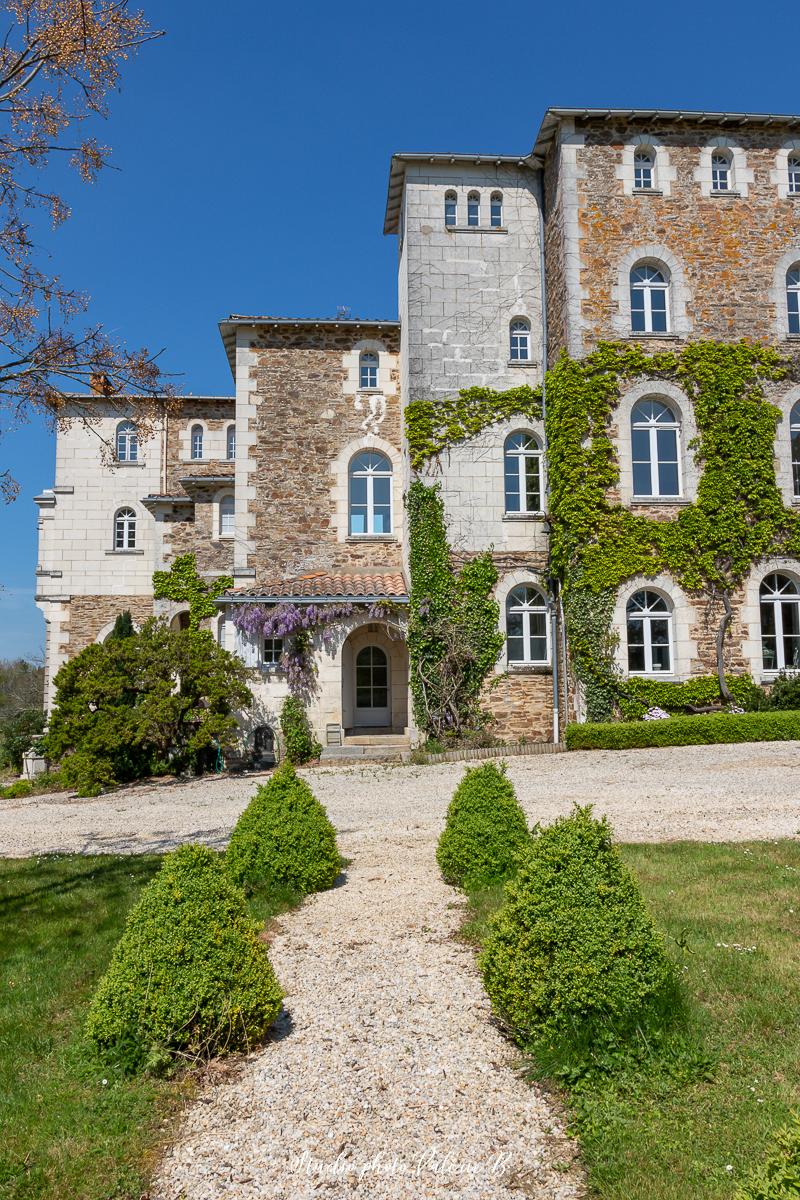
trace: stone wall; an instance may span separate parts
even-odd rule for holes
[[[154,613],[152,598],[137,595],[129,596],[88,595],[72,597],[68,607],[68,620],[62,628],[62,639],[61,648],[66,657],[72,657],[87,646],[96,642],[101,635],[105,636],[118,615],[127,610],[131,613],[134,624],[138,625]]]
[[[482,706],[493,717],[489,730],[504,740],[525,739],[551,741],[553,737],[553,692],[552,673],[506,674],[490,678],[484,689],[481,700]]]

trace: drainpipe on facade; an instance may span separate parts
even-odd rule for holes
[[[545,513],[549,511],[549,481],[547,432],[546,421],[547,407],[546,385],[548,332],[545,263],[544,188],[543,169],[539,176],[538,198],[539,204],[539,263],[541,299],[542,357],[542,396],[543,446],[545,467],[544,480]],[[552,575],[548,581],[548,606],[550,614],[550,649],[552,668],[553,694],[553,742],[557,745],[560,741],[560,687],[559,656],[560,596],[556,605],[558,593],[558,582]]]

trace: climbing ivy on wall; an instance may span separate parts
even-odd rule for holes
[[[430,401],[411,401],[405,409],[406,435],[412,469],[418,470],[426,461],[454,443],[477,436],[482,430],[499,421],[520,415],[532,420],[541,419],[541,393],[525,385],[502,392],[497,392],[487,388],[476,387],[460,391],[457,397]]]
[[[156,571],[153,575],[153,590],[155,599],[166,599],[177,603],[188,602],[190,622],[189,628],[196,631],[203,620],[215,616],[219,610],[214,601],[217,596],[233,586],[233,578],[229,576],[219,576],[207,582],[200,577],[197,570],[195,555],[190,553],[175,558],[169,571]]]
[[[778,409],[767,399],[765,386],[785,379],[794,366],[771,348],[745,343],[725,344],[705,341],[650,356],[637,345],[607,343],[579,362],[563,354],[546,375],[546,425],[550,485],[551,569],[561,583],[571,663],[585,690],[589,719],[608,719],[625,687],[615,667],[611,620],[618,587],[633,576],[669,573],[683,589],[703,600],[717,615],[717,660],[719,692],[726,701],[734,698],[724,674],[724,645],[733,610],[731,600],[755,564],[769,554],[800,554],[800,517],[785,506],[775,478],[774,453]],[[675,383],[693,407],[698,434],[691,448],[701,472],[695,501],[683,507],[675,520],[660,520],[631,511],[608,494],[619,481],[619,468],[609,427],[623,390],[638,378]],[[416,468],[458,437],[459,422],[448,423],[424,412],[439,402],[416,402],[408,435]],[[491,423],[492,392],[480,388],[480,429]],[[495,393],[495,421],[508,419],[508,393]],[[528,389],[531,412],[541,395]]]

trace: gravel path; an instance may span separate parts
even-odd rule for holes
[[[706,746],[630,751],[580,752],[509,759],[509,773],[530,819],[547,822],[568,811],[574,802],[594,804],[597,814],[608,813],[618,839],[641,841],[688,839],[721,841],[796,836],[800,831],[800,743]],[[0,855],[23,856],[50,851],[117,852],[158,852],[191,840],[221,847],[258,782],[258,777],[222,778],[134,787],[89,801],[59,796],[0,801]],[[462,763],[422,767],[373,765],[354,768],[315,769],[307,775],[339,831],[401,832],[411,826],[425,832],[431,841],[437,836],[452,792],[465,771]]]
[[[344,885],[314,897],[284,919],[269,952],[285,991],[287,1015],[275,1041],[247,1061],[241,1076],[209,1091],[189,1112],[151,1192],[153,1200],[244,1200],[367,1197],[371,1200],[521,1200],[565,1200],[584,1195],[574,1150],[549,1102],[514,1073],[514,1051],[489,1022],[489,1011],[470,949],[451,938],[460,922],[458,895],[439,880],[426,831],[398,833],[384,829],[345,834],[340,849],[352,860]]]

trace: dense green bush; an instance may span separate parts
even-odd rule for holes
[[[0,796],[4,799],[9,799],[20,798],[30,796],[33,792],[33,785],[27,780],[18,780],[0,789]]]
[[[264,786],[260,787],[240,817],[232,833],[226,856],[226,865],[232,878],[238,883],[254,889],[264,882],[284,885],[302,894],[323,890],[332,886],[339,872],[340,862],[334,829],[324,809],[305,782],[297,776],[291,763],[284,763]]]
[[[626,720],[640,719],[649,708],[658,707],[672,714],[687,715],[688,706],[702,707],[721,703],[719,680],[716,675],[697,676],[681,682],[631,677],[625,680],[625,695],[619,695],[619,709]],[[749,674],[726,675],[727,685],[737,704],[747,710],[755,710],[764,706],[765,691],[756,685]]]
[[[312,732],[306,711],[300,701],[295,697],[290,695],[285,699],[280,712],[280,724],[284,747],[284,754],[289,763],[299,765],[319,757],[322,749]]]
[[[590,808],[579,808],[536,835],[521,861],[518,876],[507,885],[504,905],[492,919],[480,962],[486,988],[495,1009],[531,1049],[573,1043],[586,1049],[627,1039],[640,1023],[647,1024],[655,1013],[665,1010],[677,994],[676,973],[645,906],[637,884],[613,845],[607,821],[593,819]]]
[[[800,709],[800,674],[788,675],[782,673],[777,676],[766,697],[764,705],[767,709],[785,711]]]
[[[280,1011],[282,994],[240,889],[233,884],[218,854],[205,847],[190,844],[167,856],[159,873],[146,888],[128,918],[124,932],[113,953],[110,967],[99,982],[90,1007],[86,1027],[89,1038],[103,1051],[133,1070],[170,1056],[206,1057],[212,1054],[249,1047],[261,1039]]]
[[[525,816],[517,800],[512,783],[507,777],[505,764],[488,763],[467,771],[457,788],[449,805],[445,826],[439,840],[436,853],[437,861],[446,882],[463,887],[489,886],[505,877],[513,868],[520,853],[527,845],[530,837]]]
[[[31,746],[36,736],[44,730],[46,719],[43,710],[38,709],[23,709],[0,721],[0,767],[10,767],[17,771],[21,771],[23,755]]]
[[[800,1195],[800,1117],[795,1115],[790,1125],[775,1136],[775,1148],[764,1163],[736,1193],[736,1200],[796,1200]]]
[[[567,748],[573,750],[644,748],[697,744],[712,744],[788,740],[800,740],[800,713],[767,711],[741,714],[707,714],[658,720],[596,724],[572,724],[567,726],[565,736]]]

